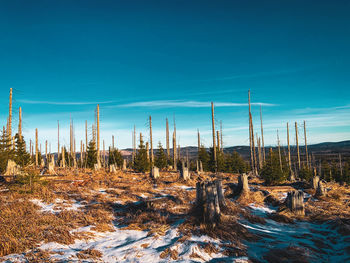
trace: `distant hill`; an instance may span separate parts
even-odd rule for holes
[[[312,154],[317,158],[321,156],[327,159],[337,159],[339,154],[341,154],[343,158],[350,158],[350,140],[345,141],[337,142],[325,142],[316,144],[308,145],[308,152],[310,155]],[[250,146],[232,146],[224,148],[224,153],[231,153],[235,151],[242,155],[245,159],[249,159],[250,155]],[[187,156],[188,153],[189,158],[195,158],[197,155],[197,147],[193,146],[188,146],[186,147],[182,147],[180,152],[181,156]],[[292,157],[297,155],[296,145],[291,145],[291,153]],[[305,156],[305,148],[304,144],[299,146],[301,156]],[[128,149],[123,150],[123,155],[128,156],[132,153],[132,149],[128,148]],[[266,146],[265,149],[266,153],[271,147],[274,151],[278,148],[275,146]],[[281,149],[282,153],[287,151],[287,146],[283,146]],[[157,151],[155,148],[155,152]],[[172,155],[172,148],[171,153]],[[206,149],[209,150],[209,148]]]

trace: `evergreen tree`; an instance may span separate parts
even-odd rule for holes
[[[156,152],[155,161],[155,166],[159,168],[161,170],[167,167],[167,157],[162,146],[161,142],[160,141],[158,147],[159,149],[157,153]]]
[[[199,157],[198,155],[199,161],[203,162],[202,163],[203,169],[205,171],[209,171],[209,165],[210,157],[208,153],[204,147],[205,146],[201,145],[199,151]]]
[[[134,169],[138,172],[144,172],[149,171],[150,167],[150,163],[147,157],[147,151],[144,144],[142,137],[140,139],[140,143],[139,148],[136,154],[134,162]]]
[[[0,139],[0,172],[2,173],[6,170],[7,164],[7,163],[9,159],[14,160],[15,154],[11,144],[11,140],[5,130],[3,130]]]
[[[87,150],[87,167],[92,168],[94,168],[94,165],[97,164],[97,153],[96,144],[95,140],[91,140],[89,143]]]
[[[307,181],[310,181],[311,180],[313,176],[313,172],[305,165],[303,165],[299,171],[299,178],[303,179]]]
[[[245,173],[249,170],[248,164],[235,150],[231,155],[227,156],[226,165],[226,172],[237,173],[242,174],[240,173]]]
[[[109,148],[109,156],[108,161],[109,165],[115,164],[119,167],[122,167],[123,163],[123,159],[122,155],[119,150],[115,149],[113,149]]]
[[[31,161],[30,155],[26,150],[26,145],[23,137],[23,135],[21,139],[17,133],[15,136],[16,143],[15,158],[15,162],[22,167],[24,167],[30,163]]]
[[[330,181],[333,179],[331,175],[331,167],[330,167],[328,162],[325,160],[324,159],[321,163],[321,171],[322,175],[321,178],[329,182]]]
[[[279,161],[279,157],[278,153],[274,152],[271,151],[268,157],[267,157],[262,170],[260,174],[261,174],[261,176],[265,181],[268,185],[281,183],[282,182],[287,179],[288,175],[288,168],[286,164],[283,165],[281,170],[280,162]]]

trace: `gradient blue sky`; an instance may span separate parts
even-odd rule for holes
[[[224,142],[226,146],[248,144],[248,133],[247,90],[251,90],[253,103],[262,103],[266,145],[276,145],[276,129],[280,130],[281,143],[286,144],[285,123],[306,120],[310,143],[345,140],[350,139],[350,17],[350,1],[131,1],[18,1],[2,1],[0,12],[0,91],[0,116],[4,126],[6,121],[9,87],[14,89],[15,126],[19,106],[23,107],[24,133],[26,139],[33,138],[37,126],[42,143],[47,139],[53,144],[52,150],[56,150],[56,131],[57,119],[61,122],[62,142],[68,144],[70,115],[74,120],[77,140],[83,138],[84,121],[93,122],[95,105],[101,103],[101,136],[109,145],[112,133],[116,136],[118,148],[131,147],[131,133],[134,123],[138,131],[148,134],[147,123],[149,114],[153,117],[154,141],[165,141],[165,118],[176,117],[180,145],[196,145],[196,129],[200,129],[203,141],[207,146],[211,146],[210,129],[210,100],[215,102],[217,125],[222,119],[224,132]],[[258,104],[252,107],[255,131],[260,133]]]

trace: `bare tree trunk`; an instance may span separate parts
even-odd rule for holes
[[[153,145],[152,130],[152,120],[150,115],[149,118],[150,124],[149,122],[150,128],[150,140],[151,156],[151,167],[153,167],[154,161]]]
[[[136,153],[136,127],[134,124],[134,128],[133,143],[133,162],[135,161]]]
[[[342,163],[341,154],[339,154],[339,165],[341,178],[343,179],[343,174]]]
[[[48,144],[47,139],[45,142],[45,156],[47,164],[48,164],[48,146],[47,148]]]
[[[8,129],[7,133],[8,137],[11,139],[12,142],[12,93],[13,95],[12,90],[12,88],[10,88],[9,103],[9,110],[8,125]]]
[[[59,137],[60,139],[59,130],[59,119],[57,122],[58,126],[57,124],[57,134],[58,142],[57,140],[58,150],[58,157],[59,159],[60,151],[60,142]]]
[[[217,166],[216,149],[216,145],[215,130],[215,126],[214,109],[214,105],[212,101],[211,103],[212,120],[212,128],[213,144],[213,153],[214,161],[215,171],[217,171]]]
[[[298,163],[298,167],[299,171],[301,167],[300,160],[300,154],[299,150],[298,135],[298,131],[297,122],[295,122],[295,126],[296,140],[297,151]]]
[[[289,125],[287,122],[287,135],[288,151],[288,161],[290,173],[292,171],[291,156],[290,148],[289,133]]]
[[[19,119],[18,130],[19,140],[22,141],[22,109],[23,108],[19,107]]]
[[[100,108],[98,103],[97,105],[97,158],[99,164],[100,161]]]
[[[250,113],[251,129],[251,138],[253,154],[254,166],[253,165],[254,169],[253,171],[255,176],[256,174],[257,176],[257,164],[256,151],[255,147],[254,132],[253,124],[252,120],[252,116]]]
[[[264,163],[265,161],[265,152],[264,141],[263,128],[262,113],[262,107],[260,104],[260,112],[261,128],[261,133],[262,145],[263,161]]]
[[[169,135],[169,127],[168,118],[166,118],[166,141],[167,155],[168,159],[170,156],[170,150]]]
[[[199,159],[200,144],[200,134],[199,129],[197,129],[197,133],[198,147],[197,155]]]
[[[115,146],[114,148],[114,135],[112,135],[112,148],[114,151]]]
[[[252,134],[252,129],[251,125],[252,125],[251,115],[251,111],[250,94],[250,90],[248,90],[248,98],[249,114],[249,140],[250,148],[251,166],[253,174],[255,174],[254,158],[253,151]]]
[[[307,140],[306,127],[306,123],[304,119],[304,134],[305,144],[306,160],[306,165],[308,169],[309,167],[309,159],[307,145]]]
[[[281,171],[283,171],[282,166],[282,160],[281,156],[280,143],[278,131],[277,129],[277,139],[278,147],[279,159],[280,167]]]
[[[221,147],[220,138],[220,134],[218,130],[217,132],[217,139],[218,151],[221,151],[220,145]]]
[[[259,139],[257,135],[255,136],[257,137],[258,151],[259,165],[259,169],[262,169],[263,163],[262,157],[261,146],[260,137]]]
[[[223,147],[223,132],[222,125],[222,121],[220,121],[220,137],[221,147],[220,148],[222,152],[224,148]]]
[[[38,166],[38,130],[36,127],[35,132],[35,164],[37,168]]]
[[[176,172],[177,169],[176,154],[177,150],[176,145],[176,141],[175,132],[173,132],[173,163],[174,167],[173,167]]]

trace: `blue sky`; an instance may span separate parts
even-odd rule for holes
[[[69,117],[74,118],[77,141],[83,138],[84,120],[92,125],[96,104],[101,103],[101,135],[108,145],[111,141],[111,135],[115,134],[118,148],[131,147],[131,133],[134,123],[138,131],[147,134],[148,115],[152,115],[155,142],[161,141],[165,144],[165,118],[176,118],[180,145],[196,145],[196,130],[200,128],[202,140],[207,146],[211,145],[210,101],[214,101],[217,125],[222,120],[225,146],[248,144],[247,90],[251,89],[255,131],[260,133],[259,118],[259,103],[262,103],[266,145],[276,145],[276,129],[280,130],[281,144],[286,144],[285,133],[286,122],[307,121],[309,143],[346,140],[350,138],[350,71],[350,5],[348,1],[117,1],[9,1],[3,2],[0,12],[0,91],[0,116],[4,126],[8,108],[8,93],[11,86],[14,91],[14,113],[18,113],[19,105],[23,108],[24,134],[27,139],[34,137],[34,129],[38,128],[41,141],[48,140],[52,143],[52,149],[56,150],[56,133],[57,119],[61,122],[61,141],[67,144],[69,136]],[[15,114],[15,126],[18,119]]]

